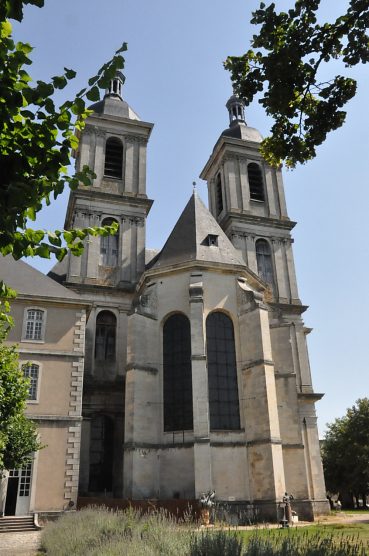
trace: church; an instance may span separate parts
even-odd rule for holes
[[[283,494],[290,493],[300,518],[309,520],[328,511],[314,405],[323,396],[313,391],[306,340],[308,331],[301,316],[307,308],[299,299],[294,266],[291,231],[296,223],[288,217],[281,170],[267,166],[259,151],[261,133],[246,124],[243,103],[234,95],[228,100],[229,126],[220,135],[199,176],[208,183],[208,209],[195,190],[161,250],[146,250],[145,225],[153,201],[146,195],[146,153],[153,124],[141,120],[122,97],[122,78],[118,73],[102,100],[92,106],[76,155],[76,171],[87,165],[97,175],[91,187],[81,185],[70,194],[64,228],[120,224],[116,235],[88,238],[82,257],[68,256],[45,276],[22,262],[1,261],[0,278],[19,290],[18,300],[14,303],[17,325],[9,340],[18,341],[26,375],[31,378],[29,416],[41,425],[41,439],[45,444],[28,471],[28,504],[20,504],[21,480],[9,491],[10,482],[24,471],[10,470],[3,486],[3,510],[7,514],[60,512],[77,503],[77,496],[138,500],[200,499],[201,494],[215,489],[216,500],[237,511],[252,509],[262,519],[278,520]]]

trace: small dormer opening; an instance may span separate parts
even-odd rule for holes
[[[206,245],[211,246],[218,246],[218,237],[220,236],[213,234],[208,234],[205,241]]]

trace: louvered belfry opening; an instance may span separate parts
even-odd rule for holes
[[[110,138],[106,141],[104,175],[106,176],[120,179],[122,178],[123,156],[123,146],[120,140],[116,138]]]
[[[223,210],[223,199],[222,188],[221,177],[219,173],[216,180],[216,205],[217,215],[219,216]]]
[[[248,176],[250,192],[250,196],[251,200],[264,201],[264,189],[262,173],[261,169],[259,165],[255,163],[250,163],[247,168],[248,170]]]

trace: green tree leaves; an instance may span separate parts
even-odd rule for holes
[[[323,445],[322,452],[323,464],[327,489],[332,492],[350,491],[351,495],[364,496],[369,493],[369,398],[358,399],[354,406],[348,409],[345,416],[337,419],[328,426]]]
[[[59,196],[67,185],[73,190],[80,185],[90,186],[95,176],[86,165],[78,174],[70,175],[68,169],[71,164],[73,151],[78,149],[79,135],[90,112],[86,107],[86,101],[99,101],[101,88],[106,88],[118,70],[124,67],[123,53],[127,47],[125,42],[111,59],[89,81],[89,88],[82,89],[73,100],[67,100],[57,108],[53,98],[55,91],[66,88],[70,80],[77,76],[74,70],[65,67],[63,74],[53,76],[49,82],[38,80],[35,86],[26,68],[32,63],[29,57],[33,47],[22,42],[14,43],[11,37],[11,24],[7,16],[22,20],[22,5],[31,4],[42,7],[43,1],[22,2],[7,2],[0,9],[0,229],[0,255],[12,254],[15,259],[25,256],[38,256],[49,258],[53,252],[60,261],[70,248],[73,254],[81,254],[84,240],[88,234],[105,233],[103,227],[73,232],[61,231],[55,236],[45,231],[27,228],[27,220],[34,221],[43,206]]]
[[[369,3],[364,0],[351,0],[346,13],[331,23],[317,24],[317,16],[320,0],[296,0],[294,8],[286,12],[276,12],[274,3],[267,6],[262,2],[250,21],[261,28],[251,41],[252,48],[242,56],[230,56],[224,66],[230,71],[236,94],[242,97],[247,105],[259,94],[259,100],[267,114],[274,119],[270,137],[266,138],[261,145],[261,153],[270,164],[277,166],[283,161],[290,169],[315,157],[316,147],[324,142],[328,133],[344,124],[346,112],[341,110],[356,93],[356,81],[339,75],[334,77],[327,83],[320,79],[321,68],[330,61],[340,59],[346,67],[368,62],[369,58]]]
[[[29,381],[25,379],[20,368],[16,346],[4,346],[4,341],[13,322],[10,312],[10,306],[9,301],[17,295],[13,290],[0,281],[0,470],[22,466],[29,461],[33,453],[41,447],[37,438],[36,425],[25,417],[24,413],[29,390]]]
[[[0,344],[0,470],[5,469],[9,469],[21,467],[30,461],[34,452],[40,449],[41,446],[37,438],[37,432],[36,425],[24,416],[24,411],[29,389],[29,381],[25,379],[19,365],[18,356],[14,345],[10,347]]]
[[[53,97],[55,91],[65,88],[76,75],[75,70],[64,68],[64,74],[52,77],[50,82],[38,81],[35,86],[26,68],[33,63],[29,57],[33,47],[23,42],[14,43],[11,36],[12,28],[9,18],[22,20],[24,5],[44,6],[43,0],[3,0],[0,4],[0,255],[10,254],[16,259],[26,256],[38,256],[50,259],[52,252],[61,261],[69,250],[73,255],[81,255],[87,235],[117,233],[118,224],[101,228],[50,231],[31,229],[26,222],[36,220],[38,212],[54,198],[61,194],[66,185],[75,190],[79,185],[90,186],[95,176],[87,166],[72,176],[68,172],[73,151],[78,148],[79,134],[89,113],[86,107],[86,101],[97,101],[100,97],[99,87],[106,87],[118,70],[124,67],[124,60],[121,54],[126,48],[125,42],[110,62],[106,63],[90,81],[89,88],[82,89],[73,100],[67,100],[60,107],[56,107]],[[40,447],[35,424],[24,416],[29,385],[20,369],[15,347],[4,346],[4,341],[13,322],[10,312],[9,301],[16,293],[0,281],[0,470],[23,466]]]

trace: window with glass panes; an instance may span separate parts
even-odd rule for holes
[[[274,288],[274,278],[273,263],[270,245],[267,241],[263,239],[257,240],[255,245],[257,262],[258,273],[261,278],[268,284],[272,285]]]
[[[19,496],[23,496],[25,497],[30,495],[31,480],[32,468],[32,464],[30,463],[20,470]]]
[[[229,317],[221,312],[214,312],[209,314],[206,321],[207,359],[210,421],[210,430],[235,430],[240,429],[240,421],[238,388],[236,358],[233,323]]]
[[[26,323],[25,339],[32,340],[42,340],[43,332],[44,314],[44,310],[34,309],[27,310]]]
[[[116,353],[116,318],[114,314],[109,311],[101,311],[97,316],[96,320],[95,343],[95,359],[102,361],[115,361]]]
[[[182,314],[174,314],[166,320],[163,329],[163,364],[164,386],[164,431],[172,431],[193,430],[192,375],[191,352],[191,342],[190,323],[188,318]]]
[[[101,236],[100,239],[100,264],[104,266],[108,266],[113,267],[117,265],[118,257],[118,233],[113,235]],[[116,222],[115,220],[111,218],[103,219],[102,226],[109,226]]]
[[[29,388],[28,400],[37,400],[37,395],[39,375],[39,366],[36,364],[27,364],[22,366],[22,369],[24,377],[29,379],[30,383]]]

